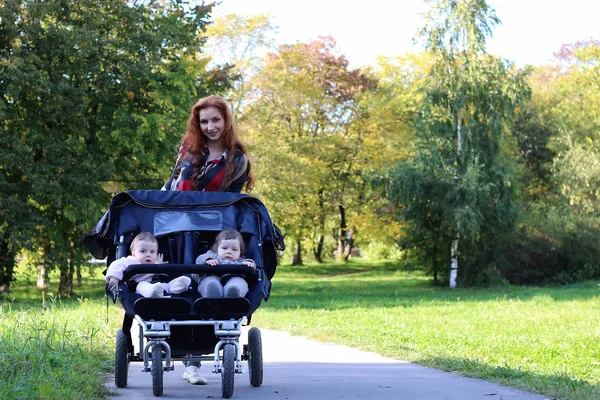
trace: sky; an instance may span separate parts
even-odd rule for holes
[[[376,64],[376,56],[402,56],[409,52],[419,52],[421,47],[412,43],[417,31],[424,23],[420,14],[427,9],[423,0],[304,0],[300,1],[278,0],[217,0],[218,4],[214,10],[214,17],[235,13],[243,15],[271,14],[278,29],[276,40],[277,44],[292,44],[316,39],[320,36],[332,36],[336,41],[341,54],[345,54],[352,66],[357,67]],[[494,28],[492,38],[488,39],[488,52],[516,62],[518,66],[548,64],[562,45],[592,38],[600,40],[600,0],[488,0],[488,5],[496,10],[496,14],[502,23]]]

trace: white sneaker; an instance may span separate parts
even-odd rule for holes
[[[207,380],[204,376],[200,374],[199,369],[198,367],[194,366],[188,366],[183,374],[183,378],[191,384],[205,385],[208,381]]]

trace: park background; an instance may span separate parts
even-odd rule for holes
[[[479,365],[489,366],[483,376],[521,387],[564,398],[596,398],[598,393],[598,325],[593,323],[593,312],[598,310],[596,279],[600,273],[598,188],[600,182],[599,77],[600,44],[594,36],[562,42],[548,62],[526,66],[488,51],[487,42],[502,18],[483,0],[425,2],[423,24],[415,36],[422,50],[380,57],[375,64],[355,67],[331,35],[283,44],[276,42],[276,26],[268,14],[228,14],[213,19],[213,5],[181,2],[27,1],[8,0],[0,8],[0,193],[0,283],[2,287],[2,317],[22,322],[7,325],[1,343],[9,353],[24,329],[25,335],[40,321],[23,322],[39,309],[50,319],[54,303],[75,315],[94,302],[102,291],[98,268],[91,267],[83,239],[106,210],[113,194],[129,189],[159,189],[169,175],[191,106],[202,96],[218,92],[230,101],[244,141],[248,145],[257,182],[253,194],[265,202],[288,244],[273,289],[285,298],[279,317],[303,308],[306,293],[323,293],[315,310],[350,310],[354,319],[371,306],[356,298],[335,306],[344,290],[335,287],[357,290],[359,284],[374,290],[363,295],[388,313],[405,309],[404,297],[432,307],[410,316],[411,325],[433,312],[430,329],[397,339],[414,352],[393,355],[468,374]],[[89,340],[89,353],[102,352],[91,338],[107,334],[103,328],[69,339],[61,311],[40,340],[52,346],[41,357],[56,357],[52,340]],[[544,320],[515,335],[506,335],[515,311],[501,320],[483,322],[505,313],[507,302],[519,304],[518,312],[529,320]],[[457,359],[429,364],[423,354],[438,354],[462,340],[481,349]],[[512,357],[492,347],[508,338],[532,343],[528,353]],[[264,318],[265,324],[303,334],[311,331],[278,318]],[[492,293],[494,308],[486,316],[475,313],[485,293]],[[23,366],[6,365],[16,386],[31,362],[25,357]],[[468,328],[499,325],[497,331],[467,334]],[[466,298],[473,302],[463,316],[457,303]],[[446,306],[454,313],[444,328],[441,317]],[[320,270],[337,277],[322,287]],[[31,386],[33,391],[54,393],[54,386]],[[345,336],[341,340],[372,349],[373,343],[358,343]],[[336,318],[317,315],[319,325]],[[437,339],[442,345],[423,349]],[[408,323],[404,313],[396,323]],[[290,296],[297,290],[302,301]],[[445,289],[455,282],[460,289]]]

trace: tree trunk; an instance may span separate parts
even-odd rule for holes
[[[65,264],[65,262],[61,263],[60,272],[60,278],[58,292],[61,296],[69,297],[73,295],[73,284],[74,266],[72,261],[68,260]]]
[[[458,114],[457,125],[457,155],[459,158],[462,154],[462,117],[463,113],[462,109],[461,109]]]
[[[37,288],[40,289],[47,289],[49,284],[48,274],[48,270],[44,264],[43,264],[38,267],[38,271]]]
[[[442,263],[438,264],[439,260],[437,255],[438,253],[437,244],[436,246],[434,242],[431,253],[432,255],[431,261],[433,268],[433,279],[436,284],[438,281],[438,275],[440,267],[440,264],[444,264]]]
[[[60,276],[58,292],[60,296],[68,297],[72,295],[72,276],[70,279],[69,272],[69,268],[60,267]]]
[[[354,229],[351,227],[346,233],[346,237],[343,254],[342,254],[344,261],[347,261],[350,257],[351,252],[353,247],[353,233]]]
[[[457,284],[458,257],[458,253],[457,249],[458,249],[459,236],[457,232],[457,236],[452,240],[451,247],[451,264],[449,284],[449,288],[456,288]]]
[[[337,256],[338,260],[342,261],[346,261],[348,257],[344,257],[344,251],[346,239],[346,230],[347,226],[345,216],[345,210],[344,206],[341,202],[339,205],[338,203],[338,208],[340,216],[340,222],[338,232],[338,237]]]
[[[324,242],[324,235],[320,234],[319,233],[317,243],[313,250],[314,261],[318,263],[322,263],[322,254]]]
[[[323,195],[323,189],[318,190],[318,195],[319,213],[318,217],[319,223],[318,228],[319,230],[317,243],[313,250],[313,254],[315,262],[321,263],[323,259],[322,254],[324,242],[325,222],[325,211]]]
[[[3,238],[0,241],[0,293],[10,293],[10,285],[13,277],[13,273],[15,264],[15,258],[16,254],[10,250],[9,245],[7,240]]]
[[[458,244],[460,236],[459,229],[457,229],[455,238],[452,240],[451,247],[451,264],[449,284],[449,288],[456,288],[457,284],[458,258]],[[457,165],[460,166],[461,164],[462,148],[462,117],[463,113],[462,109],[458,111],[457,126]]]
[[[297,239],[296,244],[293,256],[292,265],[303,265],[301,252],[302,253],[301,241]]]
[[[77,288],[81,288],[82,284],[82,279],[81,266],[79,263],[76,268],[76,286]]]

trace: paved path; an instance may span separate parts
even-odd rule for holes
[[[550,400],[544,396],[533,394],[481,380],[467,378],[366,352],[344,346],[318,342],[280,332],[261,329],[263,346],[264,370],[263,386],[257,388],[250,386],[247,373],[236,375],[233,399],[266,400],[332,400],[336,399],[351,400],[364,399],[425,400]],[[213,362],[205,361],[201,370],[209,381],[207,386],[193,386],[182,379],[184,367],[180,362],[176,363],[175,370],[164,374],[164,390],[163,399],[221,399],[221,376],[211,372]],[[153,399],[150,373],[141,373],[142,363],[131,363],[129,371],[128,388],[116,389],[113,379],[109,383],[111,390],[118,392],[121,398],[134,400]],[[247,336],[244,332],[240,341],[244,342]]]

